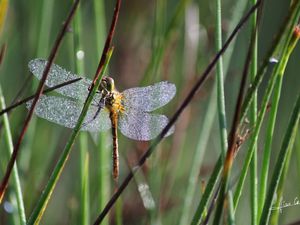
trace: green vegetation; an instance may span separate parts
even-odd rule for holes
[[[159,142],[144,142],[132,140],[119,133],[120,173],[118,184],[112,178],[112,160],[111,131],[95,134],[79,131],[85,113],[80,118],[75,129],[71,130],[34,116],[23,141],[3,200],[0,206],[0,224],[11,225],[38,224],[90,224],[94,222],[130,171],[135,171],[137,163],[152,143],[154,147],[151,156],[135,174],[101,224],[197,224],[207,220],[211,224],[286,224],[299,221],[300,197],[300,138],[299,127],[300,107],[299,50],[297,43],[300,36],[300,29],[296,27],[300,14],[300,1],[266,1],[261,11],[253,13],[225,51],[207,80],[184,110],[175,124],[175,133]],[[108,75],[114,78],[116,86],[119,91],[138,86],[146,86],[165,79],[176,85],[177,91],[175,98],[168,104],[157,111],[171,118],[194,86],[241,19],[257,1],[237,1],[155,0],[151,1],[122,1],[119,17],[113,39],[100,75]],[[0,111],[11,104],[15,98],[21,99],[36,92],[38,81],[29,72],[27,65],[30,60],[36,58],[48,58],[74,1],[0,0]],[[116,1],[81,1],[57,52],[55,63],[73,72],[92,79],[96,72],[114,13]],[[0,179],[4,176],[9,157],[18,138],[28,112],[24,104],[5,114],[0,115]],[[247,75],[239,119],[234,123],[234,118],[241,81]],[[230,140],[233,123],[238,124],[235,143]],[[84,109],[86,113],[96,91],[96,84]],[[293,204],[280,210],[283,202]],[[85,52],[82,60],[78,55],[79,50]],[[227,155],[231,142],[234,147]]]

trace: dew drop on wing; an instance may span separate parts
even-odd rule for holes
[[[168,118],[164,115],[144,112],[132,109],[120,115],[119,120],[119,128],[122,133],[123,134],[128,137],[135,140],[146,141],[153,139],[158,136],[163,129],[164,129],[168,122]],[[174,125],[168,132],[164,137],[171,135],[174,131]]]
[[[65,98],[54,96],[50,96],[42,95],[38,102],[34,112],[37,116],[45,119],[52,122],[69,128],[74,128],[76,124],[82,110],[83,104],[79,102]],[[111,125],[108,112],[105,110],[101,110],[98,116],[94,119],[93,119],[98,108],[95,106],[91,105],[87,114],[84,121],[85,125],[80,128],[84,131],[99,132],[104,131],[110,129]],[[32,100],[27,103],[28,110],[32,104]]]
[[[146,87],[137,87],[128,89],[122,92],[122,94],[124,98],[124,105],[125,111],[130,109],[133,108],[140,111],[150,112],[163,106],[166,104],[175,96],[176,92],[176,86],[173,84],[167,81],[163,81]]]
[[[65,86],[55,90],[57,92],[61,94],[66,96],[84,101],[86,98],[88,94],[88,88],[89,88],[91,84],[91,80],[87,79],[88,78],[81,77],[82,79],[74,83]],[[65,82],[79,78],[80,76],[74,74],[55,64],[52,64],[51,68],[48,75],[45,85],[49,87],[52,87]],[[42,59],[34,59],[29,62],[28,66],[30,71],[40,80],[42,78],[43,72],[46,66],[47,62],[46,60]]]

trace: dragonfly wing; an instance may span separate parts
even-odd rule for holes
[[[132,139],[143,141],[151,140],[158,136],[159,134],[167,124],[169,120],[166,116],[158,114],[152,114],[145,112],[134,110],[130,110],[120,115],[119,122],[119,127],[121,132],[126,136]],[[174,132],[174,128],[173,126],[165,136],[168,136]]]
[[[140,111],[150,112],[156,109],[161,107],[166,104],[175,96],[176,90],[176,86],[173,84],[167,81],[161,81],[163,82],[156,83],[150,86],[144,87],[139,87],[131,88],[126,90],[122,93],[124,97],[124,105],[126,111],[126,108],[133,108]]]
[[[88,93],[88,88],[90,87],[91,81],[88,79],[82,77],[82,79],[74,83],[65,86],[55,90],[57,92],[61,94],[72,98],[85,100],[84,99],[87,97]],[[51,68],[48,75],[47,79],[45,83],[47,87],[52,87],[65,82],[79,78],[81,77],[77,75],[70,72],[55,64],[52,64]],[[30,71],[39,79],[41,79],[45,68],[47,63],[47,61],[43,59],[34,59],[29,62],[28,66]]]
[[[76,124],[84,105],[76,101],[65,98],[53,96],[48,96],[42,95],[37,104],[35,110],[35,114],[40,117],[60,125],[70,128],[74,128]],[[92,105],[91,105],[83,123],[81,130],[86,131],[90,131],[95,132],[108,130],[111,126],[109,117],[109,113],[103,108],[95,118],[98,108]],[[27,108],[30,108],[32,104],[32,100],[27,103]]]

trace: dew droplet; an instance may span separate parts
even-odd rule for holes
[[[84,56],[84,51],[82,50],[80,50],[76,52],[76,56],[78,60],[83,60]]]
[[[279,61],[277,58],[273,57],[272,56],[269,60],[270,63],[278,63]]]
[[[153,209],[155,207],[155,203],[153,199],[152,195],[149,189],[149,186],[147,184],[143,183],[138,185],[138,189],[140,193],[143,203],[144,207],[147,209]]]
[[[13,213],[14,209],[13,205],[9,202],[7,201],[5,201],[4,204],[4,210],[8,213]]]

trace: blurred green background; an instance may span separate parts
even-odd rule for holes
[[[213,1],[145,0],[124,0],[122,4],[113,44],[115,48],[109,67],[109,75],[115,79],[117,88],[121,91],[134,86],[145,86],[163,80],[167,80],[177,85],[177,93],[174,99],[160,111],[170,117],[176,109],[212,58],[215,52],[214,41],[215,18],[214,11],[215,5]],[[220,153],[219,127],[217,117],[213,117],[212,129],[203,126],[207,114],[215,114],[208,110],[215,80],[214,73],[198,93],[176,123],[175,133],[164,140],[144,166],[122,195],[122,224],[179,224],[185,200],[189,176],[196,149],[201,148],[201,168],[195,181],[196,188],[190,208],[189,220],[194,213],[201,194],[201,181],[206,182]],[[7,48],[0,71],[0,82],[6,103],[10,104],[24,84],[28,81],[23,91],[23,97],[33,93],[38,81],[28,72],[27,63],[35,58],[47,58],[59,30],[69,11],[72,1],[63,1],[11,0],[0,44],[5,43]],[[18,159],[18,165],[24,198],[26,215],[29,217],[70,134],[70,130],[36,117],[27,132]],[[79,141],[74,147],[70,157],[43,217],[41,224],[80,224],[80,190]],[[111,1],[99,1],[103,6],[103,14],[95,13],[94,1],[86,0],[81,2],[80,9],[82,16],[82,48],[84,52],[85,76],[92,78],[96,70],[103,44],[103,40],[109,27],[115,2]],[[105,203],[114,190],[111,172],[111,147],[108,143],[102,150],[88,136],[89,171],[90,219],[92,223],[101,210],[99,183],[99,168],[107,174],[105,186],[107,191]],[[224,64],[226,75],[225,87],[226,107],[229,129],[232,120],[241,76],[250,37],[250,29],[247,25],[241,31],[231,52],[227,51],[224,57]],[[284,79],[272,150],[274,159],[281,144],[288,120],[300,86],[299,75],[299,47],[297,47],[288,64]],[[267,0],[263,8],[261,25],[258,32],[259,40],[258,44],[259,62],[262,60],[276,33],[288,12],[289,1]],[[127,175],[129,166],[133,166],[150,143],[133,141],[120,134],[119,143],[121,161],[120,170],[120,182]],[[223,37],[226,38],[250,4],[244,0],[237,1],[227,0],[222,2]],[[55,63],[71,71],[75,71],[76,54],[73,39],[73,25],[60,46]],[[299,186],[300,156],[295,154],[291,162],[288,176],[284,191],[284,200],[292,202],[296,196],[300,198]],[[250,224],[250,216],[249,185],[247,185],[236,213],[237,224]],[[9,116],[13,139],[16,142],[27,112],[25,105],[14,110]],[[280,225],[299,219],[299,205],[282,210],[280,217]],[[142,183],[146,183],[155,206],[147,208],[139,188]],[[2,203],[0,211],[0,224],[18,224],[15,218],[8,213]],[[244,158],[243,146],[235,161],[232,177],[238,177]],[[0,135],[0,144],[1,178],[7,162],[3,152],[5,148],[2,129]],[[258,143],[258,161],[260,167],[261,157],[260,153],[264,145],[264,128]],[[197,145],[202,132],[208,135],[207,145]],[[107,152],[108,161],[99,162],[99,150]],[[117,223],[114,210],[109,216],[111,225]],[[10,202],[14,194],[8,191],[5,201]],[[102,33],[102,40],[96,33],[98,28]],[[300,149],[300,142],[298,137],[295,148]],[[262,90],[267,83],[263,81]]]

